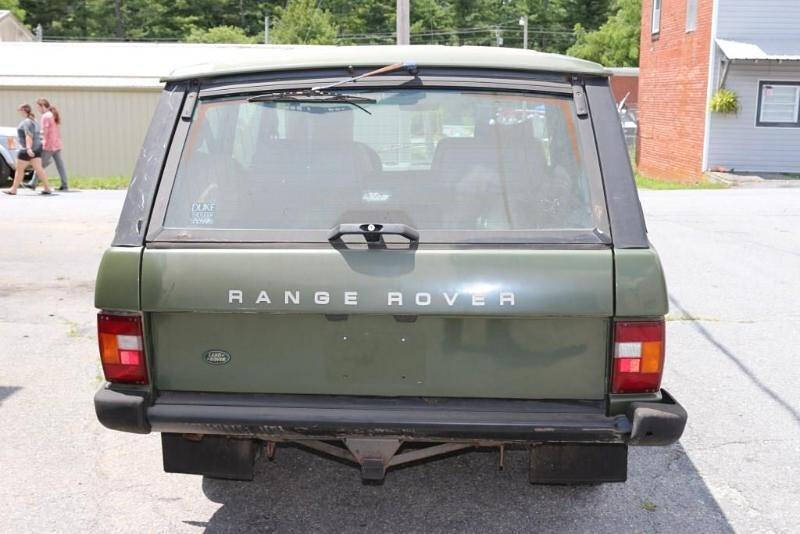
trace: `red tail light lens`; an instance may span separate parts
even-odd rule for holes
[[[637,393],[654,392],[659,390],[663,371],[665,331],[664,319],[657,321],[624,321],[616,322],[614,326],[614,355],[611,393]]]
[[[142,322],[140,316],[130,315],[120,315],[102,312],[98,316],[98,337],[101,360],[105,377],[107,381],[115,383],[140,384],[147,384],[148,380],[146,362],[143,349]]]

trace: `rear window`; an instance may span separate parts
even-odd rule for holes
[[[457,241],[481,236],[484,232],[505,233],[510,238],[545,230],[591,230],[598,226],[589,175],[570,98],[558,96],[516,93],[408,89],[394,90],[346,91],[359,99],[356,103],[282,102],[249,102],[247,98],[203,100],[196,108],[179,163],[164,222],[165,229],[327,231],[341,223],[403,223],[419,230],[421,235],[459,235]]]

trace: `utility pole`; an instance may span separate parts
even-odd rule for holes
[[[264,42],[265,44],[269,44],[269,27],[270,17],[267,15],[265,15],[264,20]]]
[[[523,48],[528,49],[528,15],[522,15],[519,20],[519,25],[523,26]]]
[[[117,31],[115,31],[117,39],[124,40],[125,34],[123,23],[123,19],[121,11],[121,4],[122,0],[114,0],[114,8],[116,23],[115,27]]]
[[[410,44],[410,11],[409,0],[397,0],[396,5],[396,44],[401,45],[406,45]]]
[[[541,36],[540,40],[540,44],[539,51],[544,52],[546,51],[545,46],[546,33],[541,31],[540,36]],[[549,0],[543,0],[544,2],[543,6],[545,14],[548,14]],[[550,23],[549,16],[546,22]]]

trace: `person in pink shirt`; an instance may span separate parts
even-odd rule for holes
[[[48,100],[44,98],[39,98],[36,102],[41,115],[41,121],[43,148],[42,159],[42,167],[48,167],[51,161],[54,161],[61,181],[61,185],[58,189],[62,191],[68,191],[68,180],[66,170],[61,156],[62,142],[60,131],[61,120],[58,110],[50,104]],[[28,187],[34,188],[37,177],[34,175]]]

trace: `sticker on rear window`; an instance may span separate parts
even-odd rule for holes
[[[210,225],[214,223],[215,203],[211,202],[194,202],[191,207],[191,224],[196,225]]]

